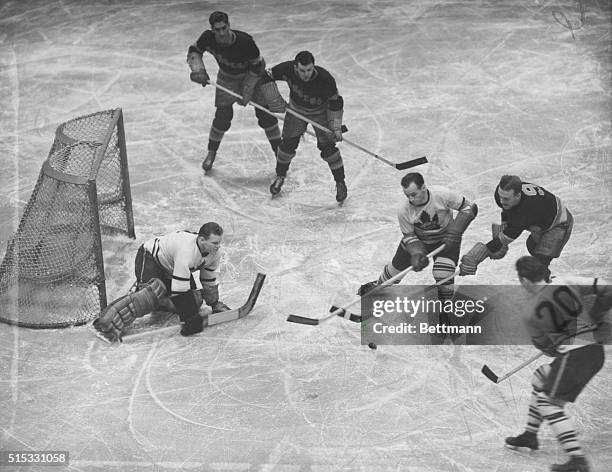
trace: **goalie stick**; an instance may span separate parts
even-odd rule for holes
[[[398,170],[403,170],[427,163],[428,161],[425,156],[400,163],[394,163],[391,161],[347,139],[343,138],[343,142],[356,148]],[[287,107],[285,112],[291,114],[304,121],[312,126],[321,130],[327,133],[332,133],[332,131],[318,123],[311,120],[299,113]],[[243,101],[243,97],[239,94],[223,86],[218,84],[211,80],[207,83]],[[250,100],[248,104],[277,118],[284,122],[284,118],[272,112],[266,108]],[[342,131],[343,133],[349,130],[343,124]],[[313,135],[315,134],[307,130],[307,134]]]
[[[544,355],[544,352],[539,352],[506,373],[500,376],[496,375],[485,363],[480,372],[488,378],[488,379],[497,384],[511,376]],[[577,331],[573,335],[569,335],[564,337],[554,344],[554,347],[558,347],[562,343],[568,339],[585,333],[594,331],[597,327],[594,325],[589,325]]]
[[[203,321],[203,328],[222,323],[236,320],[247,316],[252,310],[257,300],[266,277],[264,273],[258,273],[250,293],[245,303],[239,308],[222,312],[209,314]],[[122,337],[122,342],[129,342],[155,335],[174,331],[178,332],[180,328],[176,325],[148,330],[144,332],[132,334],[127,334]],[[95,335],[99,338],[110,344],[112,343],[99,333],[92,327]]]
[[[355,305],[361,301],[361,297],[357,297],[355,300],[338,308],[333,306],[330,314],[320,319],[291,314],[287,317],[286,321],[299,324],[312,325],[320,325],[338,316],[342,316],[347,319],[351,319],[351,313],[347,309]],[[412,266],[409,267],[376,287],[368,293],[372,293],[382,288],[390,285],[397,280],[399,280],[412,270]],[[427,258],[431,258],[444,250],[445,246],[444,244],[427,254]]]

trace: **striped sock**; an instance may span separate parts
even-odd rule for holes
[[[545,393],[541,392],[538,395],[537,406],[539,411],[543,417],[548,423],[561,445],[568,454],[574,456],[584,456],[584,453],[579,442],[577,432],[573,422],[565,413],[563,406],[555,403]]]

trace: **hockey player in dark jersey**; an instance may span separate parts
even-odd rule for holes
[[[331,130],[329,134],[315,127],[317,145],[322,159],[327,162],[336,183],[336,201],[341,202],[347,198],[347,188],[345,182],[345,173],[341,154],[335,143],[342,140],[343,97],[339,95],[335,80],[327,70],[315,64],[314,56],[308,51],[301,51],[296,55],[295,60],[281,63],[271,69],[270,74],[273,80],[287,82],[290,92],[289,107],[313,121]],[[295,157],[300,138],[306,130],[308,123],[288,113],[285,118],[282,135],[282,141],[277,152],[276,177],[269,188],[273,196],[279,193],[286,177],[291,160]]]
[[[191,79],[205,87],[209,80],[202,58],[203,53],[207,51],[214,56],[219,67],[216,83],[242,95],[243,99],[240,104],[245,105],[251,100],[276,112],[284,112],[284,101],[278,100],[272,104],[266,89],[275,89],[278,97],[278,89],[265,72],[265,63],[256,44],[250,35],[241,31],[231,29],[227,13],[216,11],[209,16],[210,30],[204,31],[195,43],[189,47],[187,61],[191,69]],[[233,103],[238,101],[238,99],[217,88],[215,98],[216,113],[209,134],[208,153],[202,164],[203,169],[207,172],[211,169],[224,134],[229,130],[233,116]],[[275,154],[280,143],[281,136],[277,118],[270,114],[256,108],[255,113],[260,127],[264,129],[266,135]]]
[[[513,449],[524,448],[534,450],[539,448],[537,434],[542,423],[546,421],[569,456],[567,463],[551,465],[551,471],[562,472],[586,472],[590,471],[573,422],[564,409],[566,402],[574,402],[583,389],[604,364],[604,350],[602,344],[610,343],[611,331],[608,312],[612,306],[612,287],[608,282],[592,277],[561,276],[547,283],[548,270],[538,257],[526,256],[517,259],[516,268],[521,284],[532,296],[529,307],[529,314],[525,321],[527,330],[534,345],[548,356],[554,357],[553,362],[539,367],[532,378],[532,390],[525,431],[518,436],[505,438],[506,446]],[[595,300],[588,312],[584,310],[585,298],[590,295],[595,295]],[[578,333],[591,329],[590,325],[596,329],[576,338]]]
[[[478,264],[488,257],[492,259],[501,259],[507,253],[508,245],[518,237],[525,229],[531,233],[526,242],[529,253],[539,259],[547,269],[552,259],[559,257],[563,248],[570,237],[573,225],[573,218],[571,214],[558,197],[541,187],[527,182],[522,182],[518,176],[512,175],[503,175],[495,191],[495,200],[498,206],[502,208],[501,219],[501,225],[494,225],[492,238],[486,245],[480,241],[466,254],[462,258],[460,266],[460,275],[472,275],[476,273]]]

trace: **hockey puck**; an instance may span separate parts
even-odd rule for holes
[[[370,342],[368,345],[369,348],[375,350],[377,349],[377,345],[374,342]]]

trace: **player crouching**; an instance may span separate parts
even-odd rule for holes
[[[217,277],[219,272],[220,252],[223,230],[217,223],[210,222],[203,225],[197,234],[189,231],[179,231],[151,239],[139,247],[135,261],[135,272],[137,280],[137,291],[115,300],[105,308],[98,319],[94,321],[94,327],[108,339],[114,341],[120,340],[125,330],[134,320],[161,308],[178,314],[183,325],[180,335],[187,336],[203,331],[203,319],[199,313],[203,300],[216,313],[229,310],[229,307],[219,300]],[[192,274],[195,270],[199,272],[202,290],[196,290],[196,285]]]

